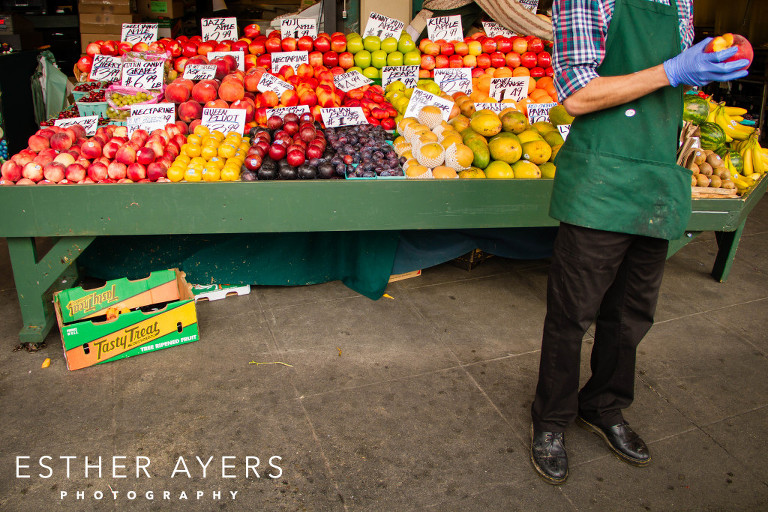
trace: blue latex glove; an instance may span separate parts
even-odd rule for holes
[[[747,69],[740,69],[747,66],[749,62],[745,59],[729,62],[723,62],[733,56],[738,50],[735,46],[718,52],[705,53],[704,49],[713,38],[707,38],[702,41],[663,63],[664,69],[672,87],[680,85],[702,86],[714,81],[724,82],[744,77],[748,74]]]

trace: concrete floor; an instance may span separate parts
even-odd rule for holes
[[[248,296],[198,305],[201,342],[74,372],[66,371],[57,331],[47,338],[48,347],[36,353],[12,352],[21,321],[4,243],[0,253],[0,304],[6,320],[0,324],[0,510],[265,510],[642,510],[646,511],[767,510],[768,474],[762,451],[768,437],[768,199],[751,214],[729,281],[717,284],[709,275],[716,247],[711,233],[690,244],[668,261],[655,325],[639,349],[635,403],[624,415],[649,444],[654,458],[650,468],[632,468],[608,453],[597,437],[574,426],[566,433],[572,472],[566,485],[551,488],[533,472],[528,457],[529,408],[534,390],[545,301],[546,261],[521,262],[494,258],[469,273],[449,264],[425,270],[422,276],[390,285],[391,299],[367,300],[338,283],[296,288],[258,287]],[[102,458],[102,479],[93,468],[85,475],[84,457]],[[247,457],[259,457],[258,477],[245,478]],[[586,380],[590,335],[584,343],[583,375]],[[31,478],[17,478],[17,456],[27,456],[18,472]],[[54,362],[47,370],[39,367],[46,356]],[[136,477],[137,461],[150,467]],[[69,476],[64,456],[72,456]],[[289,363],[256,365],[250,361]],[[205,476],[197,457],[207,464]]]

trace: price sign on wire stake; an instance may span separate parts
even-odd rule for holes
[[[128,42],[134,44],[140,42],[150,43],[157,40],[158,28],[158,23],[153,24],[122,24],[121,41]]]
[[[542,121],[549,122],[549,110],[558,104],[557,103],[550,103],[533,103],[528,105],[527,109],[529,121],[531,123]]]
[[[173,122],[175,115],[169,117],[168,115],[160,113],[154,113],[156,114],[138,115],[132,115],[126,120],[126,124],[128,135],[131,136],[134,131],[138,129],[142,129],[149,133],[157,129],[164,129],[167,124]]]
[[[308,51],[296,51],[292,52],[276,52],[271,54],[272,72],[277,73],[283,66],[288,65],[292,67],[295,72],[299,65],[303,63],[309,63],[308,55]]]
[[[538,7],[539,0],[518,0],[521,5],[528,10],[534,13],[537,11]]]
[[[468,95],[472,93],[472,72],[471,68],[443,68],[434,70],[434,80],[440,87],[443,92],[450,94],[457,92],[463,92]]]
[[[530,77],[525,76],[523,77],[515,77],[493,78],[491,80],[489,95],[500,102],[505,99],[511,99],[515,101],[519,101],[527,97]]]
[[[372,36],[376,36],[383,40],[387,38],[392,37],[399,39],[405,24],[399,20],[395,19],[373,12],[371,12],[364,32],[363,37]]]
[[[310,18],[290,18],[281,20],[281,27],[280,32],[282,38],[293,37],[297,39],[305,36],[309,36],[314,38],[318,36],[317,20]]]
[[[135,87],[147,90],[160,89],[163,84],[164,61],[136,61],[132,62],[124,62],[121,83],[124,87]]]
[[[488,22],[484,21],[482,22],[486,35],[489,37],[495,37],[499,35],[506,37],[512,37],[515,35],[513,31],[505,28],[495,22]]]
[[[245,126],[246,109],[203,108],[201,124],[206,127],[211,131],[217,130],[225,134],[232,132],[243,134]]]
[[[410,66],[386,66],[382,68],[382,87],[385,87],[389,84],[399,80],[405,85],[405,88],[415,88],[418,82],[419,65],[412,65]]]
[[[563,139],[566,140],[570,130],[571,125],[569,124],[567,125],[560,125],[557,127]]]
[[[237,69],[241,71],[245,71],[244,62],[244,51],[223,51],[221,52],[210,52],[206,55],[209,61],[213,59],[223,57],[227,55],[233,56],[237,64]]]
[[[163,115],[170,120],[165,124],[172,123],[175,121],[175,105],[172,103],[154,103],[156,104],[142,105],[130,105],[130,113],[131,117],[135,116],[150,115]]]
[[[122,59],[118,57],[98,54],[94,56],[89,79],[94,81],[115,82],[119,80],[122,67]]]
[[[434,17],[427,20],[428,37],[433,41],[441,39],[448,41],[464,41],[462,24],[460,15],[453,15],[455,16]]]
[[[448,121],[450,113],[455,103],[420,89],[414,89],[411,97],[403,117],[413,117],[417,118],[419,113],[424,106],[432,105],[438,107],[441,111],[442,116],[445,121]]]
[[[187,64],[184,69],[183,78],[195,81],[214,78],[217,71],[217,65],[201,64]]]
[[[271,91],[275,92],[280,97],[285,91],[295,89],[292,85],[280,79],[275,76],[265,72],[262,75],[257,85],[257,90],[260,92]]]
[[[60,127],[64,128],[78,124],[83,127],[87,136],[93,136],[97,130],[98,124],[99,116],[83,116],[85,117],[80,117],[60,119],[54,120],[54,125]]]
[[[336,127],[358,125],[369,124],[361,107],[339,107],[335,108],[321,108],[321,116],[326,127]]]
[[[310,113],[310,109],[308,105],[299,105],[295,106],[285,107],[280,107],[272,109],[267,109],[266,114],[267,120],[274,115],[276,115],[284,119],[287,114],[292,113],[296,114],[300,117],[304,113]]]
[[[201,32],[203,41],[213,40],[220,42],[226,40],[232,40],[234,41],[238,39],[237,28],[237,17],[227,17],[225,18],[203,18],[201,21]]]
[[[345,92],[365,86],[373,82],[372,80],[366,77],[357,71],[353,71],[334,76],[334,86]]]
[[[489,110],[498,114],[499,113],[508,108],[513,108],[514,105],[507,103],[474,103],[476,111],[483,110]]]

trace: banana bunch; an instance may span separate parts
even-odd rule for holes
[[[742,140],[735,144],[734,147],[741,157],[743,162],[743,168],[740,174],[731,161],[729,154],[726,159],[726,164],[733,177],[733,182],[741,191],[750,187],[764,174],[768,171],[768,150],[760,146],[758,142],[759,131],[755,130],[746,140]]]
[[[744,141],[755,131],[755,128],[742,125],[739,122],[743,119],[743,115],[748,111],[742,108],[727,106],[723,103],[717,104],[709,100],[710,104],[710,110],[707,121],[718,124],[724,131],[726,135],[726,141],[731,142],[735,140]]]

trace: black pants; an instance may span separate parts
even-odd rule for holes
[[[555,244],[548,282],[547,305],[538,382],[532,413],[533,424],[538,430],[562,432],[578,413],[591,422],[601,426],[611,426],[623,420],[621,410],[629,406],[633,400],[636,347],[652,325],[669,242],[662,239],[596,230],[561,223]],[[580,348],[584,334],[596,318],[596,334],[591,356],[591,378],[579,392]]]

